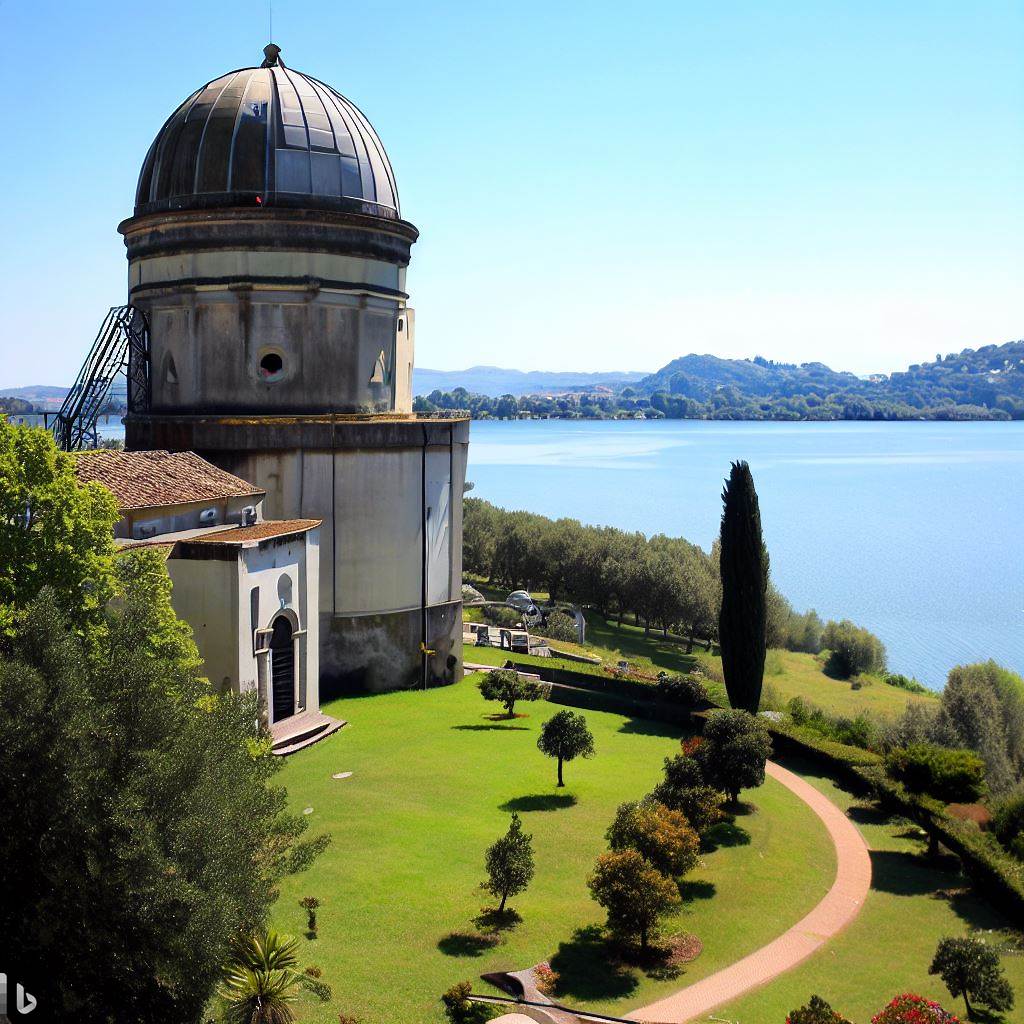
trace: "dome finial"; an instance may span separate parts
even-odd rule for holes
[[[281,61],[279,56],[281,52],[281,48],[273,43],[268,43],[264,48],[265,59],[261,66],[267,68],[279,65],[283,66],[283,61]]]

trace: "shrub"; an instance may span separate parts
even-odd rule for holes
[[[490,623],[497,626],[511,628],[520,625],[522,618],[522,613],[511,607],[496,605],[483,605],[482,610],[483,617]]]
[[[828,669],[842,678],[849,678],[858,674],[884,671],[886,664],[886,654],[884,645],[875,635],[846,619],[839,622],[829,621],[825,627],[822,641],[823,645],[830,653]]]
[[[978,799],[984,792],[985,763],[977,754],[967,750],[950,750],[930,744],[916,744],[906,748],[893,750],[886,756],[886,769],[891,776],[904,784],[910,792],[927,794],[946,802],[970,803]]]
[[[884,1009],[871,1018],[871,1024],[959,1024],[959,1018],[946,1011],[937,1003],[915,994],[908,993],[894,997]]]
[[[888,685],[916,694],[929,694],[931,691],[917,680],[898,673],[886,673],[883,677],[883,681]]]
[[[490,1006],[484,1003],[476,1003],[469,999],[472,989],[471,981],[464,981],[454,985],[441,996],[441,1001],[444,1007],[444,1011],[451,1024],[483,1024],[491,1019],[494,1014]]]
[[[787,1015],[786,1024],[850,1024],[847,1020],[834,1011],[828,1003],[817,995],[813,995],[807,1005],[792,1011]]]
[[[764,783],[766,762],[771,753],[771,740],[763,720],[741,709],[715,711],[709,715],[697,757],[705,782],[728,794],[734,802],[738,800],[740,789],[760,786]]]
[[[619,938],[638,937],[642,948],[646,948],[649,939],[656,929],[660,918],[680,904],[678,885],[653,867],[634,849],[600,855],[588,883],[594,899],[606,910],[609,929]]]
[[[683,813],[656,802],[639,803],[633,802],[620,805],[613,822],[605,835],[612,850],[618,852],[629,849],[636,850],[653,866],[667,876],[679,878],[694,868],[699,860],[700,839]]]
[[[549,963],[545,961],[537,965],[533,968],[533,972],[536,986],[539,991],[548,996],[552,995],[556,989],[561,975],[551,967]]]
[[[1002,845],[1015,856],[1024,861],[1024,790],[1019,790],[1016,794],[1000,803],[996,809],[993,821],[993,829],[997,838]]]
[[[698,834],[702,834],[721,819],[720,802],[720,791],[706,784],[699,764],[694,757],[683,754],[665,759],[664,778],[649,795],[651,799],[683,814]]]
[[[567,613],[559,611],[554,611],[549,614],[546,621],[542,626],[534,628],[534,632],[553,640],[568,643],[578,643],[579,635],[575,618]]]
[[[691,672],[679,675],[661,677],[657,684],[657,693],[660,698],[682,705],[695,707],[709,704],[709,695],[702,674],[695,672]]]
[[[940,976],[952,996],[964,998],[968,1019],[972,1017],[971,1001],[996,1011],[1010,1010],[1014,1004],[1014,996],[1011,986],[1004,976],[997,951],[980,939],[971,937],[961,938],[946,938],[940,940],[928,974]]]

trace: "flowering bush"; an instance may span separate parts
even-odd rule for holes
[[[559,973],[551,968],[550,964],[545,961],[535,966],[533,969],[534,980],[539,991],[548,996],[552,995],[556,988],[560,977]]]
[[[685,757],[693,757],[701,746],[703,741],[701,736],[694,736],[692,737],[684,738],[681,742],[682,755]]]
[[[915,994],[907,993],[895,997],[880,1013],[872,1017],[872,1024],[960,1024],[959,1018],[943,1009],[938,1003]]]

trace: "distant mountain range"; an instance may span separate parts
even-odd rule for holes
[[[820,362],[789,364],[761,358],[734,359],[692,354],[675,359],[654,373],[526,371],[479,365],[458,372],[418,368],[413,372],[417,409],[469,408],[476,417],[529,415],[580,418],[848,419],[1024,419],[1024,340],[937,356],[934,361],[911,365],[906,371],[862,377],[832,369]],[[68,388],[39,385],[0,390],[0,410],[29,403],[38,409],[57,410]],[[110,398],[125,402],[124,380],[116,382]]]
[[[614,379],[610,374],[582,374],[581,387],[551,384],[547,389],[514,390],[484,390],[474,384],[474,371],[446,375],[469,395],[439,386],[429,391],[417,380],[417,410],[468,408],[475,418],[529,416],[594,419],[611,418],[690,418],[756,420],[925,419],[1024,419],[1024,340],[937,356],[934,361],[911,365],[906,371],[862,377],[833,370],[821,362],[790,364],[762,359],[726,359],[710,355],[688,354],[637,380]],[[533,374],[523,374],[516,380],[529,388]]]
[[[461,387],[473,393],[494,397],[508,394],[515,395],[552,394],[565,391],[604,386],[614,389],[640,381],[648,375],[642,372],[582,372],[526,371],[488,366],[475,366],[464,370],[446,371],[415,367],[413,377],[415,395],[425,395],[435,390],[448,391]]]

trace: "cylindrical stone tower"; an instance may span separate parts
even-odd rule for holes
[[[197,90],[168,119],[151,146],[140,176],[134,215],[120,225],[129,258],[129,301],[148,318],[148,354],[133,354],[126,436],[129,449],[191,450],[267,490],[267,516],[321,518],[321,690],[384,689],[455,680],[461,671],[461,515],[469,426],[466,417],[421,417],[411,414],[414,318],[404,286],[416,228],[401,218],[393,170],[375,131],[357,108],[329,86],[284,66],[276,46],[268,45],[263,66],[230,72]]]

